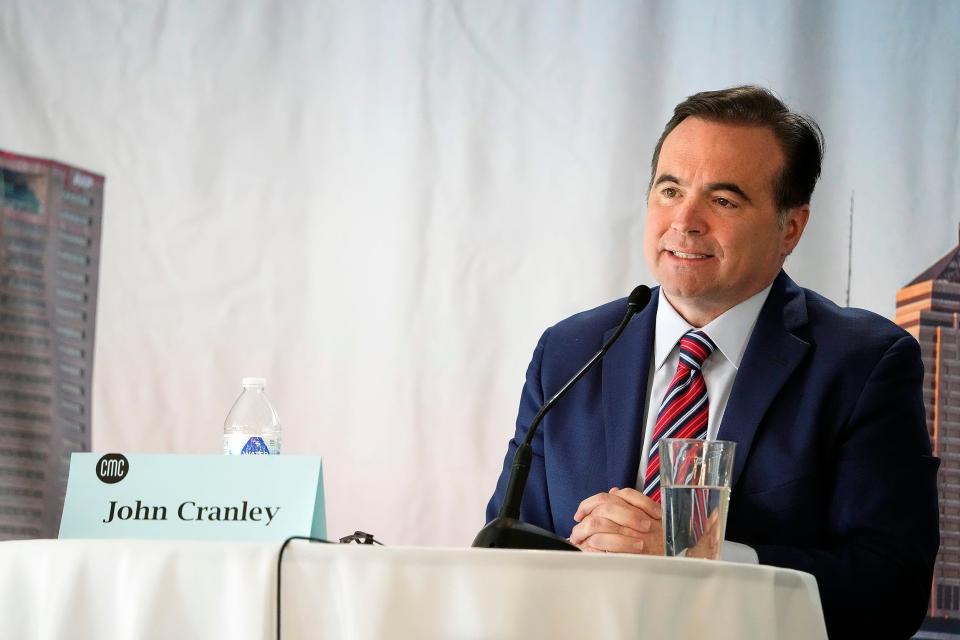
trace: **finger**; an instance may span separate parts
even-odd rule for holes
[[[583,518],[591,513],[604,499],[605,493],[597,493],[581,501],[573,517],[576,522],[580,522]]]
[[[705,543],[703,547],[703,557],[711,559],[719,559],[719,545],[713,536],[710,536],[705,539]]]
[[[713,558],[716,554],[715,536],[706,530],[703,535],[698,539],[694,545],[687,550],[686,556],[700,558]]]
[[[645,542],[643,552],[643,554],[664,556],[664,536],[661,521],[655,520],[650,520],[651,525],[651,529],[644,537]]]
[[[574,520],[579,522],[588,515],[598,506],[613,500],[622,502],[622,500],[613,496],[609,493],[598,493],[582,501],[574,515]]]
[[[570,541],[576,545],[581,543],[590,536],[599,533],[614,533],[628,537],[642,538],[645,532],[636,530],[618,523],[612,520],[598,516],[594,513],[587,517],[573,528],[570,535]]]
[[[591,536],[581,543],[581,548],[590,551],[598,551],[622,553],[642,553],[645,545],[644,541],[636,538],[610,533],[599,533]]]
[[[720,518],[720,509],[715,509],[707,518],[703,534],[703,537],[718,541],[722,539],[721,535],[722,525]]]
[[[622,526],[628,527],[639,532],[644,533],[650,531],[654,522],[660,522],[652,518],[645,512],[624,502],[619,503],[610,501],[602,504],[597,507],[591,512],[590,516],[599,516],[613,521]]]
[[[661,505],[639,491],[631,488],[612,490],[612,494],[622,499],[633,506],[643,510],[652,517],[658,519],[662,518],[662,509]]]

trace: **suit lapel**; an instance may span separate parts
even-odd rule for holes
[[[737,445],[731,486],[736,486],[749,452],[758,426],[770,405],[808,350],[809,344],[792,332],[807,322],[805,299],[802,290],[781,270],[761,311],[745,352],[718,432],[718,439],[734,441]]]
[[[605,432],[608,487],[635,487],[643,439],[643,418],[650,365],[653,352],[653,343],[659,288],[652,290],[651,300],[645,309],[634,317],[618,341],[605,356],[602,365],[602,391]],[[612,335],[614,329],[610,329],[604,336],[604,342]]]

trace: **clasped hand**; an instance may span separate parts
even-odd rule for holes
[[[573,518],[578,523],[571,532],[569,541],[584,551],[599,552],[638,553],[652,555],[663,555],[662,509],[660,504],[632,488],[612,488],[609,492],[596,494],[582,501]]]

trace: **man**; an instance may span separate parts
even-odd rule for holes
[[[924,617],[939,540],[935,458],[931,457],[921,393],[922,367],[917,341],[888,321],[867,311],[840,308],[814,292],[798,287],[781,269],[785,259],[797,246],[810,214],[809,200],[820,173],[823,140],[814,121],[789,111],[774,95],[759,87],[741,87],[697,94],[677,106],[654,151],[644,246],[648,266],[660,284],[647,308],[636,316],[602,362],[547,415],[534,442],[534,458],[520,518],[566,537],[583,550],[662,554],[663,538],[658,483],[657,439],[676,434],[737,442],[724,556],[806,571],[817,578],[828,630],[832,637],[909,637]],[[503,472],[487,511],[488,520],[497,515],[513,455],[537,409],[596,351],[624,315],[626,300],[619,300],[561,321],[543,334],[528,369],[514,439],[510,442]],[[676,397],[685,398],[682,412],[670,408]],[[692,397],[691,388],[698,377],[704,383]],[[689,422],[670,422],[681,412]]]

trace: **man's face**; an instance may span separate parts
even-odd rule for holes
[[[644,246],[647,263],[672,305],[692,324],[702,326],[720,314],[765,288],[777,275],[785,258],[798,243],[810,211],[807,205],[789,210],[781,228],[775,198],[775,181],[786,159],[772,131],[768,127],[727,125],[692,117],[683,120],[664,140],[649,196]]]

